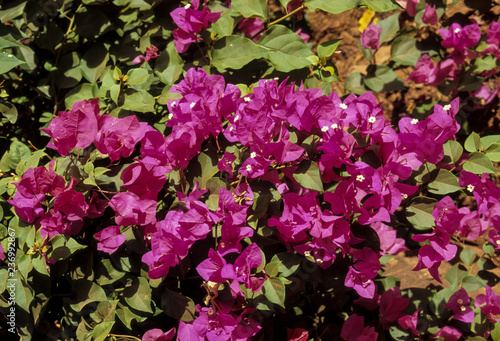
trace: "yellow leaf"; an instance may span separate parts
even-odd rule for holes
[[[359,26],[359,31],[362,32],[365,30],[375,16],[375,12],[369,9],[366,9],[366,10],[358,22]]]

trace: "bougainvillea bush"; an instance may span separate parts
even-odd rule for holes
[[[500,298],[495,271],[500,249],[500,190],[496,165],[500,158],[500,135],[481,135],[468,129],[460,85],[463,78],[479,72],[475,64],[489,63],[482,80],[494,81],[498,68],[499,22],[491,21],[486,32],[445,20],[442,9],[455,4],[375,0],[325,1],[194,1],[181,2],[118,0],[107,3],[96,1],[17,2],[0,10],[3,84],[0,103],[5,154],[0,161],[1,216],[0,233],[2,337],[19,335],[22,340],[378,340],[500,340]],[[392,15],[414,17],[418,25],[441,25],[439,50],[412,50],[408,44],[420,38],[403,30],[383,41],[387,25],[368,24],[359,41],[368,57],[393,38],[395,48],[406,43],[410,54],[393,53],[398,60],[376,67],[374,75],[353,75],[347,85],[358,85],[341,97],[327,86],[340,79],[331,58],[341,42],[335,39],[313,47],[307,34],[307,11],[321,10],[336,14],[359,7]],[[401,65],[414,67],[408,81],[437,86],[446,81],[456,98],[432,105],[427,113],[408,114],[392,126],[372,92],[395,91],[401,80],[388,80]],[[418,256],[414,271],[428,272],[441,286],[400,288],[401,279],[385,275],[385,265],[395,256]],[[497,93],[479,82],[474,90],[481,108],[498,103]]]

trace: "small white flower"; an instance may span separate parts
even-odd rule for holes
[[[278,81],[279,79],[279,77],[275,77],[274,80]]]
[[[251,165],[247,165],[246,168],[247,171],[251,171],[252,169]]]
[[[442,108],[446,111],[449,111],[451,109],[451,105],[449,103],[448,105],[446,105]]]
[[[356,181],[361,182],[365,180],[365,177],[364,176],[360,174],[361,175],[357,175],[356,180]]]
[[[321,139],[318,141],[322,143],[324,140],[323,138],[319,138]]]
[[[340,108],[345,110],[346,109],[349,107],[345,104],[343,103],[342,102],[339,106]]]
[[[333,129],[337,129],[339,127],[338,124],[335,123],[331,125],[332,130]]]
[[[310,251],[304,251],[304,255],[307,257],[309,257],[311,255]]]
[[[458,32],[459,34],[461,30],[460,29],[460,28],[456,28],[454,31],[454,33],[458,34]]]
[[[245,98],[244,96],[244,101],[248,103],[249,102],[251,101],[251,98],[246,96]]]
[[[189,107],[190,105],[190,108],[193,108],[194,107],[196,103],[195,102],[191,102],[193,103],[190,103]]]
[[[252,152],[250,155],[251,158],[255,158],[257,156],[256,152]]]
[[[9,59],[10,58],[14,56],[12,54],[8,54]]]
[[[403,194],[401,195],[403,200],[407,199],[408,197],[408,195],[407,194]]]
[[[372,116],[370,116],[368,120],[369,123],[375,123],[376,121],[376,117]]]
[[[500,240],[497,240],[496,243],[498,245],[500,245]]]
[[[186,10],[190,8],[191,6],[191,4],[188,4],[183,7],[186,9]]]
[[[316,262],[319,264],[322,264],[323,262],[323,260],[318,258],[317,260],[316,258]]]
[[[420,121],[419,120],[415,118],[413,120],[412,118],[411,124],[415,125],[416,124]]]
[[[169,114],[168,117],[169,121],[171,118],[172,120],[173,114]]]
[[[234,126],[230,126],[229,129],[230,132],[234,130]]]
[[[470,183],[467,187],[467,190],[472,193],[473,192],[475,187],[471,184]]]
[[[234,118],[234,122],[237,122],[240,118],[239,114],[238,116],[237,114]]]
[[[329,126],[324,126],[320,129],[322,130],[320,131],[327,132],[329,128],[327,127]]]

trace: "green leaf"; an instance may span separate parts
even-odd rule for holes
[[[335,39],[325,42],[321,43],[318,47],[317,50],[318,57],[323,58],[327,58],[333,55],[334,51],[335,52],[339,45],[341,41],[341,39]]]
[[[17,120],[18,116],[18,112],[16,107],[14,104],[7,102],[0,102],[0,111],[4,117],[8,119],[10,123],[15,123]]]
[[[0,21],[4,24],[16,18],[24,13],[24,10],[26,5],[28,1],[13,1],[9,3],[3,3],[0,12]]]
[[[500,66],[499,63],[498,59],[493,56],[489,54],[481,58],[478,58],[474,59],[474,61],[472,65],[471,71],[475,73],[480,73],[484,71],[488,71],[493,69],[498,66]]]
[[[68,93],[65,99],[65,105],[67,108],[71,108],[75,102],[83,100],[89,100],[93,99],[97,97],[98,89],[99,89],[97,84],[83,83],[71,89]]]
[[[93,328],[92,335],[94,341],[103,341],[107,339],[110,332],[115,323],[115,321],[111,321],[113,322],[106,322],[100,323]]]
[[[108,50],[106,48],[103,44],[94,44],[82,57],[80,66],[82,74],[90,83],[96,83],[102,76],[109,58]]]
[[[123,104],[122,109],[128,110],[145,113],[150,112],[154,112],[155,99],[150,93],[144,90],[137,90],[128,88],[123,92],[125,99]]]
[[[464,145],[465,149],[469,152],[477,152],[481,150],[481,140],[480,136],[476,133],[472,132],[466,140]]]
[[[394,72],[391,68],[385,65],[370,65],[368,69],[368,76],[364,80],[364,84],[369,88],[374,91],[384,91],[384,92],[401,90],[405,87],[401,80]]]
[[[491,331],[491,336],[493,341],[500,341],[500,323],[496,323]]]
[[[397,34],[400,28],[399,23],[399,18],[400,12],[398,12],[381,21],[375,25],[383,29],[380,34],[379,41],[380,45],[384,44],[383,43],[391,41]]]
[[[482,279],[478,276],[468,276],[463,279],[462,284],[462,288],[469,292],[472,291],[476,290],[480,288],[484,288],[487,284],[487,280]]]
[[[461,283],[464,278],[468,276],[468,272],[466,270],[460,269],[464,267],[462,265],[461,267],[459,263],[457,263],[451,267],[448,271],[445,276],[445,279],[451,284],[455,284],[457,285]]]
[[[273,256],[271,262],[275,261],[278,262],[278,268],[279,272],[282,276],[287,277],[293,274],[298,268],[303,258],[297,255],[287,252],[283,252]]]
[[[219,171],[217,166],[218,162],[217,157],[216,159],[215,154],[211,153],[208,154],[203,152],[197,156],[197,160],[201,167],[201,176],[194,177],[194,181],[200,181],[200,189],[205,189],[209,180]]]
[[[361,0],[361,4],[359,5],[368,7],[371,10],[375,12],[386,12],[394,10],[401,9],[401,5],[400,7],[397,2],[389,0]]]
[[[431,173],[431,181],[428,185],[428,188],[431,193],[438,194],[442,194],[440,195],[446,194],[453,193],[462,189],[462,188],[459,184],[457,177],[449,171],[445,169],[440,169]]]
[[[215,42],[211,51],[211,65],[220,70],[224,70],[228,68],[233,69],[239,69],[241,68],[250,62],[257,59],[264,58],[268,53],[266,49],[256,44],[249,39],[241,36],[230,35],[222,38]]]
[[[15,67],[23,63],[22,61],[18,59],[12,54],[11,54],[4,51],[0,52],[0,74],[3,74],[9,71]]]
[[[500,143],[500,135],[490,135],[482,137],[481,138],[481,144],[483,148],[484,149],[488,149],[492,144],[496,143]]]
[[[271,277],[275,277],[278,275],[279,269],[279,261],[272,261],[265,265],[265,272],[267,276]]]
[[[26,145],[19,141],[14,141],[10,146],[10,148],[7,161],[10,168],[11,169],[16,169],[19,163],[22,159],[27,159],[31,156],[31,152],[29,148]],[[17,175],[21,175],[23,174],[19,174]]]
[[[16,273],[14,281],[8,281],[7,285],[15,283],[15,298],[16,306],[24,311],[29,313],[30,311],[31,302],[33,301],[33,294],[35,291],[30,285]]]
[[[266,58],[269,59],[277,71],[285,72],[289,72],[293,70],[301,69],[316,64],[319,60],[308,47],[300,36],[284,26],[280,25],[274,25],[269,28],[262,36],[257,43],[268,51]]]
[[[294,179],[303,187],[321,192],[323,192],[323,184],[320,171],[318,166],[315,162],[308,160],[303,160],[295,171],[293,175]]]
[[[138,277],[133,280],[132,285],[124,290],[124,295],[126,303],[132,308],[142,312],[154,313],[151,307],[151,288],[147,279],[143,277]]]
[[[33,268],[39,273],[43,275],[49,276],[49,274],[47,270],[47,264],[45,258],[39,255],[36,255],[38,256],[32,258]]]
[[[463,168],[465,170],[480,175],[484,173],[490,173],[495,174],[495,170],[491,161],[485,154],[478,152],[474,152],[469,155],[468,160],[464,163]]]
[[[489,159],[493,162],[500,162],[500,143],[493,143],[492,145],[488,147],[485,151],[485,153]]]
[[[161,299],[161,307],[165,314],[177,320],[181,320],[185,322],[189,322],[194,320],[195,314],[195,305],[193,301],[188,297],[176,292],[166,289],[163,293]]]
[[[307,0],[303,3],[312,11],[316,11],[317,9],[334,14],[338,14],[352,9],[356,8],[360,2],[360,0],[345,0],[341,1],[323,0]]]
[[[71,52],[61,57],[56,69],[50,74],[55,83],[58,87],[63,89],[75,87],[79,83],[82,78],[82,71],[80,67],[80,59],[76,52]]]
[[[404,65],[414,66],[417,62],[421,55],[421,51],[416,47],[417,40],[415,38],[406,36],[397,37],[391,45],[391,60],[399,64]]]
[[[144,68],[140,68],[138,69],[131,69],[127,74],[128,77],[126,81],[127,85],[137,85],[142,84],[148,81],[148,80],[151,76],[148,70]]]
[[[285,300],[285,286],[279,278],[268,278],[264,283],[264,293],[266,298],[271,302],[285,308],[284,302]]]
[[[67,239],[66,235],[60,234],[54,236],[50,241],[51,248],[48,254],[48,258],[53,258],[58,260],[65,259],[71,256],[75,251],[88,247],[85,245],[80,244],[72,238]]]
[[[162,52],[156,61],[155,66],[155,71],[159,78],[161,82],[168,85],[172,85],[176,83],[180,76],[182,75],[184,62],[177,51],[176,51],[174,43],[170,42],[167,46],[166,50]]]
[[[210,31],[214,33],[220,37],[228,36],[232,34],[236,25],[235,23],[236,19],[235,17],[237,14],[231,9],[226,9],[218,20],[214,23],[210,29]]]
[[[73,291],[75,294],[75,298],[70,301],[70,307],[78,312],[82,310],[87,304],[94,302],[98,302],[103,301],[107,299],[106,295],[104,291],[100,286],[96,284],[91,281],[85,279],[81,279],[73,282]]]
[[[463,151],[463,148],[459,142],[451,140],[449,140],[443,145],[444,153],[444,157],[442,161],[451,164],[458,162],[458,161],[462,155]]]
[[[435,225],[435,220],[432,214],[435,205],[437,201],[436,199],[421,196],[413,198],[410,205],[406,210],[406,217],[409,222],[414,225],[412,226],[419,230],[423,230],[428,229]]]
[[[349,91],[357,95],[360,95],[368,91],[366,87],[364,82],[365,76],[359,72],[353,72],[349,74],[344,83],[344,87]]]
[[[471,266],[475,259],[476,259],[476,255],[474,251],[472,249],[468,248],[464,248],[461,252],[460,254],[460,258],[465,265]]]
[[[263,19],[267,19],[268,13],[267,0],[231,0],[231,7],[233,11],[240,13],[243,17],[247,18],[254,17],[259,17]]]

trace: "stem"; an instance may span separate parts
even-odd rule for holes
[[[296,13],[306,8],[306,6],[304,4],[302,5],[296,9],[282,17],[268,24],[267,28],[280,22],[292,16]],[[250,40],[253,40],[254,39],[264,31],[267,29],[265,28],[259,31],[250,38]]]
[[[113,334],[108,334],[108,337],[121,337],[137,340],[141,341],[141,339],[136,337],[127,335]]]
[[[306,7],[304,4],[302,5],[296,9],[282,17],[268,24],[268,28],[271,26],[276,24],[292,16],[296,13],[300,11],[305,9]]]

